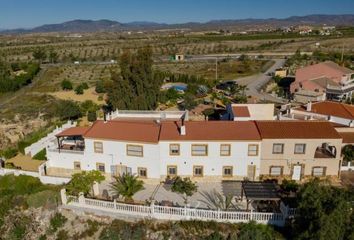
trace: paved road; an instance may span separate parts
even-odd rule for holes
[[[261,100],[269,101],[278,103],[282,103],[286,102],[278,98],[276,98],[269,94],[260,92],[261,88],[268,82],[270,81],[272,77],[267,74],[274,72],[277,68],[283,67],[282,66],[284,65],[285,61],[284,59],[274,59],[275,62],[272,67],[271,67],[264,73],[262,73],[250,76],[237,79],[233,80],[236,82],[241,85],[246,85],[248,89],[246,92],[247,95],[250,96],[256,97]]]

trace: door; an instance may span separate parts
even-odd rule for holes
[[[302,166],[300,165],[294,165],[293,168],[292,180],[297,180],[298,182],[301,178],[301,174]]]
[[[248,165],[247,170],[247,177],[249,181],[254,181],[255,179],[255,174],[256,166],[254,165]]]

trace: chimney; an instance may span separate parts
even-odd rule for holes
[[[354,127],[354,120],[351,120],[350,124],[349,122],[349,127]]]
[[[185,136],[186,134],[186,129],[185,125],[182,125],[180,128],[180,135]]]
[[[107,118],[106,113],[105,111],[103,115],[104,119],[104,123],[107,123]]]
[[[312,110],[312,102],[310,101],[308,101],[306,111],[311,112]]]
[[[186,136],[186,128],[184,122],[185,121],[183,117],[181,120],[182,120],[182,124],[180,128],[180,135],[184,136],[185,134]]]

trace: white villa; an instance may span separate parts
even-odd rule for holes
[[[68,177],[73,173],[83,170],[100,170],[108,177],[124,173],[136,174],[142,179],[149,182],[159,182],[173,176],[189,177],[196,181],[249,180],[258,180],[261,176],[268,175],[275,177],[288,176],[298,180],[306,176],[338,176],[340,168],[342,138],[330,123],[326,121],[276,121],[272,120],[214,121],[187,121],[187,114],[178,113],[179,119],[166,115],[156,114],[147,118],[115,117],[108,121],[98,120],[90,127],[75,127],[64,130],[56,135],[57,140],[49,143],[47,148],[46,174],[51,176]],[[268,110],[270,118],[272,113]]]

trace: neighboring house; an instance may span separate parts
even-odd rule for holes
[[[279,117],[280,120],[327,120],[330,122],[332,122],[335,127],[354,127],[354,106],[352,105],[342,103],[327,101],[318,102],[314,103],[310,102],[302,106],[296,108],[290,109],[287,114],[281,115]]]
[[[108,176],[129,172],[151,181],[159,182],[169,176],[187,176],[199,181],[230,179],[236,179],[241,180],[246,178],[253,180],[258,179],[260,160],[260,144],[261,140],[258,131],[254,122],[233,122],[229,121],[205,122],[192,122],[186,121],[182,127],[182,121],[107,121],[96,121],[90,129],[77,128],[63,132],[57,135],[59,143],[48,146],[47,151],[47,172],[51,175],[69,176],[76,171],[96,169],[103,172]]]
[[[274,120],[274,104],[231,104],[226,107],[227,112],[223,117],[224,120],[240,121],[259,120]]]
[[[275,177],[281,177],[283,176],[290,177],[295,180],[299,180],[306,176],[338,176],[341,157],[341,152],[342,138],[329,122],[313,121],[257,121],[256,123],[262,139],[261,152],[261,160],[260,175]]]
[[[325,97],[329,99],[342,99],[351,98],[354,90],[354,71],[344,67],[342,67],[335,63],[330,61],[320,63],[308,66],[301,68],[296,71],[296,77],[295,82],[292,83],[290,87],[291,93],[293,94],[296,101],[305,103],[309,101],[313,101],[324,100],[323,98]]]

